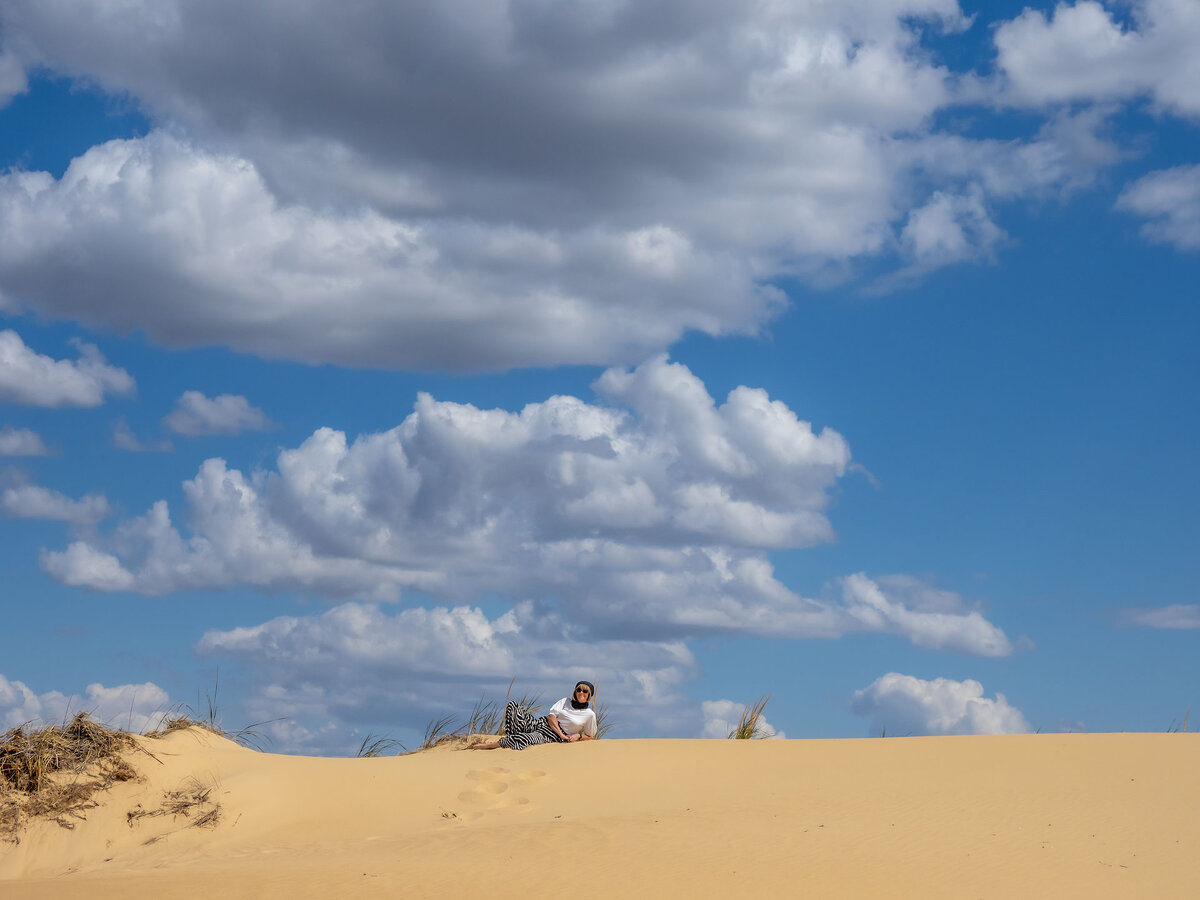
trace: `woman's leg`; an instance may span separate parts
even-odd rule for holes
[[[506,734],[517,734],[534,730],[534,720],[527,710],[522,709],[516,701],[511,700],[506,703],[504,718],[504,730]]]
[[[545,716],[535,719],[525,710],[521,709],[515,701],[509,701],[506,705],[504,719],[505,735],[496,743],[501,748],[522,750],[535,745],[559,742],[557,737]]]

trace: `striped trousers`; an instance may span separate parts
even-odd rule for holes
[[[510,700],[505,706],[504,721],[505,734],[499,741],[499,745],[504,748],[522,750],[534,745],[561,742],[545,716],[536,718],[530,715],[528,711],[521,709],[516,702]]]

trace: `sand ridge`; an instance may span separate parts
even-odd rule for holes
[[[825,897],[1200,897],[1200,872],[1192,861],[1200,847],[1200,738],[1192,734],[1043,735],[802,741],[617,740],[486,753],[442,751],[375,759],[324,759],[260,754],[194,728],[147,744],[159,761],[138,760],[145,781],[116,786],[73,832],[45,822],[30,829],[19,845],[0,847],[0,892],[3,896],[116,898],[147,890],[157,897],[423,897],[455,892],[514,898],[548,885],[570,885],[581,896],[708,895],[767,891]],[[193,816],[128,816],[161,805],[164,795],[201,787],[221,810],[215,824],[195,828]]]

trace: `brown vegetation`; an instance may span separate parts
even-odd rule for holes
[[[130,734],[107,728],[92,720],[87,713],[79,713],[65,726],[52,725],[41,728],[19,726],[0,735],[0,839],[16,842],[24,821],[34,817],[45,817],[65,828],[73,828],[76,820],[84,818],[83,811],[98,805],[92,796],[114,784],[138,778],[138,773],[124,757],[124,752],[137,747]]]

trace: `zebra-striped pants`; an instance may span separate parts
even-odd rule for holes
[[[527,711],[520,708],[516,702],[510,700],[505,706],[504,721],[505,734],[499,741],[499,745],[504,748],[522,750],[534,745],[559,742],[559,739],[545,716],[534,719]]]

